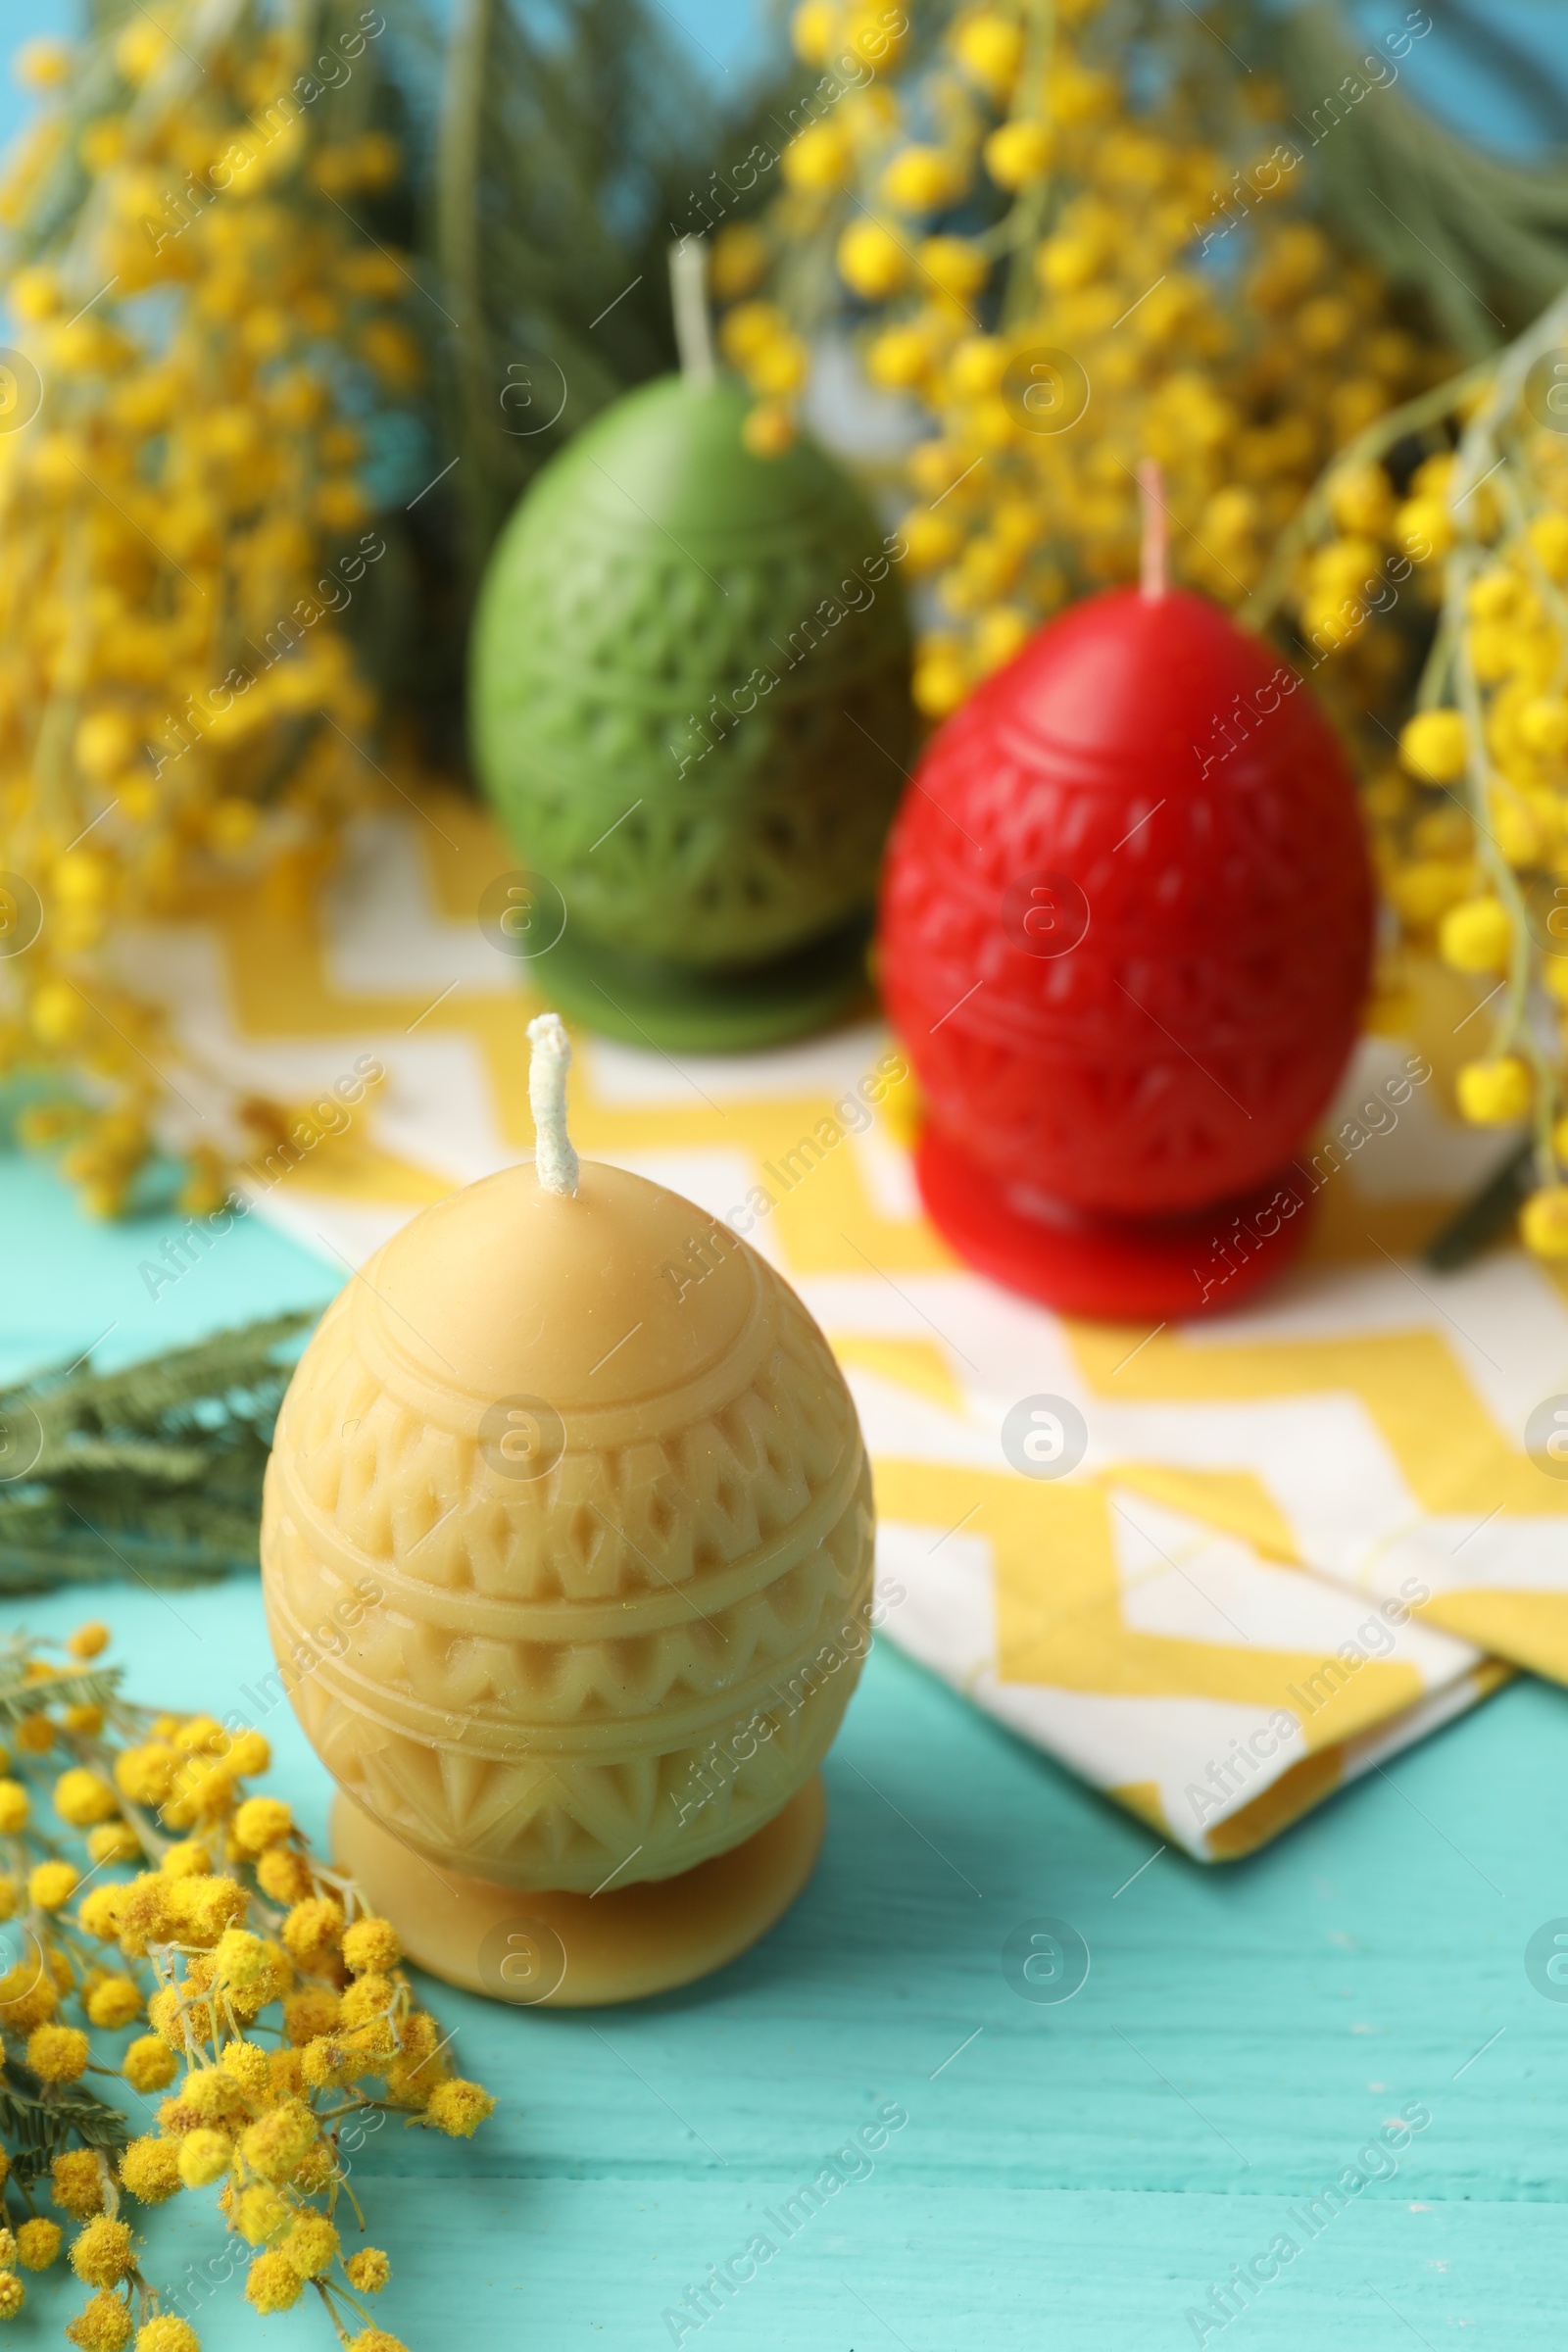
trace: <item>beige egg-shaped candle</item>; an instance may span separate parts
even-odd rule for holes
[[[339,1787],[332,1827],[334,1856],[399,1930],[411,1957],[450,1981],[516,2002],[590,2005],[668,1989],[726,1962],[771,1926],[808,1881],[824,1826],[818,1767],[853,1690],[869,1638],[872,1522],[869,1470],[853,1403],[821,1332],[784,1280],[723,1225],[659,1184],[573,1154],[564,1121],[565,1032],[548,1015],[531,1025],[537,1154],[426,1209],[396,1234],[343,1289],[304,1352],[281,1407],[266,1485],[261,1550],[270,1634],[303,1729]]]

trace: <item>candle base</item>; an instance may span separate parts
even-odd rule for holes
[[[870,914],[862,914],[832,932],[764,964],[703,969],[613,947],[571,925],[532,968],[533,978],[554,1007],[592,1030],[638,1045],[675,1052],[725,1054],[745,1052],[802,1037],[826,1026],[868,991],[866,950],[870,932]]]
[[[596,1895],[512,1887],[463,1875],[425,1859],[339,1791],[331,1814],[331,1844],[335,1861],[355,1880],[372,1909],[393,1922],[409,1959],[448,1983],[515,2006],[594,2007],[643,1998],[691,1983],[729,1963],[769,1930],[802,1892],[813,1870],[826,1821],[821,1776],[815,1774],[771,1820],[737,1847],[669,1879],[612,1886]]]
[[[1230,1310],[1284,1271],[1302,1246],[1310,1223],[1310,1192],[1293,1166],[1235,1198],[1194,1213],[1144,1220],[1096,1215],[1042,1198],[1025,1201],[935,1130],[928,1130],[916,1148],[915,1168],[922,1200],[933,1222],[959,1256],[979,1272],[1064,1314],[1114,1321],[1180,1320]]]

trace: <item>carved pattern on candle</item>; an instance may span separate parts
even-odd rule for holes
[[[564,895],[574,925],[616,946],[697,966],[752,964],[788,951],[853,915],[868,899],[909,751],[908,634],[900,582],[882,528],[848,480],[809,444],[764,464],[741,446],[747,395],[728,382],[700,397],[665,381],[631,394],[547,468],[508,525],[488,574],[474,639],[475,737],[486,785],[518,851]]]
[[[270,1469],[264,1570],[270,1627],[278,1656],[313,1655],[311,1632],[367,1586],[380,1592],[339,1654],[322,1656],[290,1690],[308,1738],[347,1793],[411,1843],[459,1870],[510,1885],[591,1890],[638,1846],[635,1879],[667,1877],[730,1848],[775,1814],[825,1754],[854,1687],[871,1598],[871,1480],[853,1407],[824,1340],[793,1294],[753,1251],[735,1250],[754,1287],[751,1309],[721,1359],[668,1396],[594,1411],[563,1409],[565,1451],[546,1476],[530,1482],[496,1478],[476,1434],[485,1401],[411,1376],[379,1298],[376,1258],[330,1308],[288,1394]],[[686,1817],[705,1754],[758,1713],[774,1731]]]

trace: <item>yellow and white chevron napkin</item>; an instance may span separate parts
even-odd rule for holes
[[[764,1055],[686,1059],[579,1036],[570,1110],[578,1151],[643,1171],[727,1217],[795,1283],[830,1336],[855,1389],[876,1469],[882,1627],[891,1639],[991,1713],[1202,1859],[1234,1857],[1486,1693],[1514,1663],[1568,1681],[1568,1488],[1526,1453],[1525,1425],[1568,1386],[1568,1306],[1551,1275],[1512,1249],[1443,1279],[1413,1252],[1499,1149],[1452,1119],[1446,1083],[1474,1034],[1467,984],[1424,970],[1401,1002],[1382,1006],[1316,1158],[1319,1215],[1306,1262],[1258,1302],[1197,1327],[1133,1329],[1068,1322],[1011,1297],[959,1267],[920,1215],[904,1143],[892,1041],[872,1021]],[[475,920],[486,886],[517,862],[470,803],[417,786],[418,813],[366,823],[325,905],[289,929],[238,906],[129,942],[129,978],[162,994],[191,1063],[293,1101],[329,1089],[368,1054],[388,1074],[344,1130],[260,1171],[256,1205],[308,1246],[358,1262],[410,1213],[530,1148],[524,1025],[540,1004]],[[1041,1477],[1003,1425],[1060,1403],[1082,1416],[1086,1450],[1066,1476]]]

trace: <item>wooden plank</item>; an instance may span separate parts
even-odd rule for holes
[[[1568,1778],[1568,1700],[1524,1680],[1241,1864],[1200,1870],[885,1647],[872,1660],[829,1766],[830,1834],[812,1887],[770,1938],[710,1984],[621,2013],[510,2012],[432,1986],[465,2069],[496,2090],[503,2110],[471,2145],[388,2127],[355,2160],[372,2230],[399,2267],[379,2319],[410,2345],[660,2346],[680,2330],[662,2318],[891,2102],[908,2115],[863,2174],[833,2191],[698,2328],[706,2352],[866,2352],[900,2342],[910,2352],[1135,2352],[1200,2340],[1187,2316],[1343,2174],[1401,2108],[1429,2112],[1389,2176],[1351,2192],[1245,2312],[1203,2338],[1315,2352],[1444,2343],[1464,2328],[1478,2352],[1557,2352],[1568,2252],[1561,2212],[1568,2171],[1557,2122],[1568,2008],[1535,1988],[1523,1960],[1532,1932],[1568,1909],[1557,1791]],[[118,1318],[127,1353],[331,1285],[329,1275],[272,1236],[245,1239],[143,1312],[135,1300],[148,1228],[92,1236],[48,1211],[8,1347],[67,1352]],[[242,1577],[216,1591],[58,1595],[5,1608],[6,1622],[60,1633],[93,1608],[111,1617],[135,1694],[179,1707],[245,1711],[270,1662],[256,1585]],[[1020,1998],[1002,1962],[1007,1936],[1044,1918],[1070,1922],[1090,1947],[1088,1981],[1062,2004]],[[150,2271],[173,2279],[222,2246],[216,2215],[188,2196],[149,2219]],[[273,1783],[318,1830],[328,1786],[284,1706],[260,1718],[278,1754]],[[254,2345],[256,2323],[231,2283],[197,2316],[208,2352]],[[74,2287],[38,2279],[28,2308],[51,2333],[77,2302]],[[1,1214],[38,1180],[0,1165]]]

